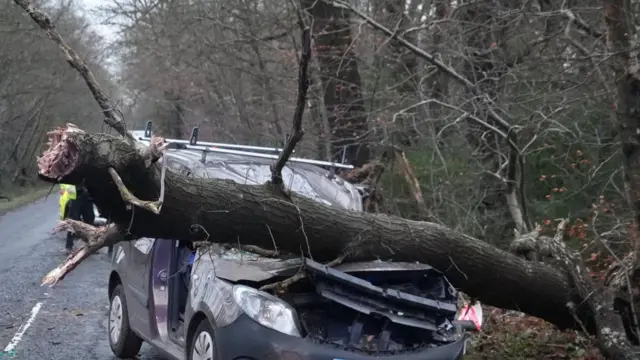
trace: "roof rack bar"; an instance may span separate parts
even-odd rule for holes
[[[152,134],[152,121],[147,121],[145,129],[144,136],[148,138],[151,138]]]
[[[222,147],[231,149],[260,151],[264,151],[280,153],[284,149],[275,147],[266,147],[243,145],[231,144],[223,143],[201,142],[198,141],[199,135],[199,126],[195,126],[192,130],[191,137],[189,140],[172,139],[164,139],[168,142],[172,142],[182,144],[197,145],[201,145],[217,147]],[[138,137],[138,140],[146,141],[150,141],[152,136],[152,121],[147,121],[143,137]],[[295,150],[292,151],[295,153]]]
[[[186,140],[174,139],[166,138],[165,141],[174,143],[183,144],[194,146],[216,147],[223,148],[243,150],[265,151],[274,152],[280,152],[283,150],[280,148],[276,148],[253,146],[245,145],[229,144],[221,143],[201,142],[197,142],[196,145],[192,145],[190,140]],[[150,138],[146,137],[140,137],[139,140],[144,141],[150,141]]]
[[[241,155],[276,160],[278,159],[278,155],[267,154],[251,152],[213,147],[210,147],[198,145],[192,145],[186,144],[185,147],[192,150],[197,150],[205,152],[210,152],[230,154]],[[351,169],[355,168],[351,165],[323,161],[308,159],[292,157],[288,161],[292,162],[309,164],[313,165],[334,167],[337,168]],[[172,139],[164,139],[168,142],[172,142]],[[177,143],[183,143],[182,141]]]
[[[199,129],[198,125],[197,127],[196,125],[192,130],[192,134],[190,139],[189,142],[190,145],[196,145],[198,141]]]

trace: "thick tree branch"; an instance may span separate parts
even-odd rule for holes
[[[104,246],[113,245],[124,239],[122,230],[117,224],[110,224],[105,226],[97,227],[78,221],[68,219],[61,222],[54,228],[52,232],[69,231],[87,242],[82,247],[77,249],[68,256],[63,263],[47,274],[42,281],[42,285],[54,286],[70,272],[74,270],[83,260]]]
[[[109,167],[108,171],[116,185],[124,201],[135,206],[145,209],[155,214],[159,214],[162,205],[162,201],[143,201],[134,196],[127,188],[120,177],[114,169],[110,168]]]

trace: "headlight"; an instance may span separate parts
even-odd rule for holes
[[[233,289],[234,300],[244,312],[244,313],[255,321],[264,326],[288,335],[300,337],[300,332],[297,321],[297,317],[294,309],[290,306],[274,296],[247,286],[239,285],[235,285]]]

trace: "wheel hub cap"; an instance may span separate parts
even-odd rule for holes
[[[112,300],[110,308],[109,317],[109,331],[111,340],[114,344],[118,342],[121,330],[122,322],[122,304],[119,296],[115,296]]]
[[[194,344],[192,352],[192,360],[213,360],[213,341],[209,333],[203,330],[194,341]]]

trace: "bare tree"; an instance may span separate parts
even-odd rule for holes
[[[33,162],[42,145],[46,133],[51,127],[67,122],[72,122],[89,129],[98,130],[102,121],[99,112],[94,110],[94,100],[86,91],[77,74],[59,61],[53,61],[48,55],[53,46],[50,42],[42,38],[33,25],[14,21],[21,16],[20,10],[11,3],[3,2],[0,6],[0,62],[4,71],[0,78],[0,143],[2,147],[0,153],[0,192],[13,191],[12,188],[35,185],[36,172]],[[84,53],[86,58],[107,91],[112,92],[114,87],[107,79],[107,73],[98,63],[102,61],[102,49],[96,46],[99,42],[98,35],[90,31],[85,20],[74,14],[75,5],[70,1],[63,1],[57,6],[48,8],[53,12],[53,18],[61,31],[70,35],[67,41]],[[72,100],[78,107],[70,107],[66,105]]]

